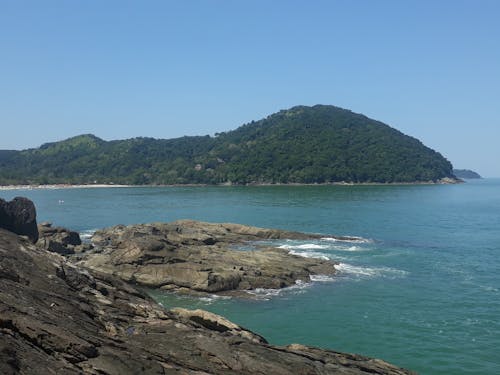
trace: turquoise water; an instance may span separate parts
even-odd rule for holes
[[[283,241],[276,244],[304,256],[328,257],[339,261],[340,276],[293,287],[283,291],[258,291],[255,300],[212,298],[196,299],[155,294],[164,305],[202,308],[221,314],[242,325],[263,335],[273,344],[301,343],[378,357],[424,374],[500,374],[500,260],[500,180],[488,179],[459,185],[399,186],[319,186],[132,188],[1,191],[0,198],[9,199],[19,194],[33,199],[37,205],[39,221],[46,220],[87,233],[97,228],[113,225],[189,218],[219,222],[231,222],[317,233],[358,236],[364,239],[351,243],[326,240],[300,242]]]

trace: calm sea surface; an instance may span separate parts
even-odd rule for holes
[[[85,236],[95,229],[111,225],[173,220],[187,218],[217,222],[230,222],[324,234],[359,236],[361,240],[355,242],[317,241],[282,241],[276,244],[302,256],[326,257],[339,261],[339,277],[322,278],[307,285],[300,285],[281,291],[266,290],[256,291],[256,300],[214,298],[195,299],[156,293],[155,297],[166,307],[179,306],[206,309],[220,314],[266,337],[273,344],[301,343],[377,357],[424,374],[500,374],[500,180],[487,179],[459,185],[399,186],[326,186],[110,188],[0,191],[0,197],[7,199],[20,195],[30,197],[37,206],[39,221],[48,221],[80,231]]]

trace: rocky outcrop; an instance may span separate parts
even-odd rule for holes
[[[62,227],[53,227],[51,223],[45,222],[38,225],[39,237],[37,245],[49,251],[58,253],[64,255],[68,255],[90,250],[93,247],[89,244],[82,244],[82,242],[78,232],[72,231]]]
[[[409,372],[380,360],[297,345],[278,347],[268,345],[263,338],[220,317],[206,312],[181,310],[167,311],[156,304],[146,295],[113,276],[83,269],[70,263],[70,259],[45,250],[10,232],[0,229],[0,374],[19,374],[259,374],[408,374]]]
[[[191,321],[211,330],[221,332],[227,332],[232,335],[239,336],[256,343],[268,344],[268,342],[263,337],[245,329],[219,315],[200,309],[194,310],[190,310],[182,308],[174,308],[169,311],[176,314],[179,319]]]
[[[92,239],[95,250],[84,255],[82,260],[79,264],[91,269],[118,276],[124,280],[145,286],[172,290],[206,292],[210,293],[261,288],[281,288],[293,285],[299,280],[306,282],[310,281],[310,276],[321,274],[330,275],[335,273],[335,263],[327,260],[305,258],[289,254],[287,250],[270,247],[249,251],[234,250],[237,246],[247,242],[286,238],[297,239],[319,238],[319,236],[233,224],[215,224],[186,220],[169,223],[159,223],[124,226],[116,226],[96,232]]]
[[[32,201],[23,197],[15,197],[12,201],[8,202],[0,198],[0,227],[20,235],[26,235],[34,244],[38,239],[38,232],[36,218],[36,210]]]

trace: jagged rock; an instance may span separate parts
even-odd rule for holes
[[[38,232],[36,220],[36,210],[32,201],[23,197],[15,197],[12,201],[8,202],[0,198],[0,227],[20,235],[26,235],[34,244],[38,239]]]
[[[250,241],[254,241],[285,238],[300,239],[320,238],[320,236],[233,224],[216,224],[185,220],[169,223],[159,223],[125,226],[121,225],[97,231],[91,240],[98,251],[84,254],[79,264],[92,269],[118,276],[127,281],[150,287],[172,290],[179,288],[208,293],[261,288],[281,288],[293,285],[298,281],[309,282],[311,275],[323,274],[330,275],[335,273],[335,262],[327,260],[306,258],[289,254],[288,250],[270,247],[249,251],[240,251],[233,249],[238,245]]]
[[[81,252],[84,248],[78,232],[73,231],[60,227],[53,227],[51,223],[45,222],[38,226],[39,236],[37,244],[38,245],[49,251],[58,253],[64,255],[74,254],[76,251]]]
[[[71,263],[71,259],[45,250],[10,232],[0,229],[0,374],[121,374],[306,374],[388,374],[401,375],[409,372],[382,361],[355,355],[294,345],[287,347],[270,346],[257,335],[211,313],[176,309],[172,312],[163,309],[147,296],[119,279],[108,274],[85,270]]]

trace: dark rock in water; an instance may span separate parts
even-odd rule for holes
[[[38,239],[38,232],[36,220],[36,210],[32,201],[23,197],[15,197],[12,201],[8,202],[0,198],[0,227],[20,235],[26,235],[34,244]]]
[[[125,226],[121,225],[97,231],[91,239],[98,251],[85,254],[79,264],[92,269],[118,276],[124,280],[155,288],[212,293],[237,290],[241,291],[259,288],[281,288],[293,285],[298,281],[309,282],[311,275],[330,275],[335,273],[335,262],[321,259],[306,258],[289,254],[288,250],[269,246],[251,251],[237,251],[234,247],[249,241],[259,241],[273,239],[317,239],[321,236],[233,224],[221,224],[207,223],[189,220],[183,220],[170,223],[159,223]]]
[[[49,251],[58,253],[64,255],[74,254],[76,249],[81,252],[81,248],[82,242],[78,233],[61,227],[52,227],[52,224],[44,222],[38,226],[39,236],[38,245]]]
[[[203,374],[388,374],[401,375],[409,372],[377,359],[296,345],[285,347],[269,346],[263,338],[219,316],[207,312],[178,309],[171,311],[164,310],[146,295],[113,276],[83,269],[72,264],[69,258],[45,250],[10,232],[0,229],[0,374]]]

